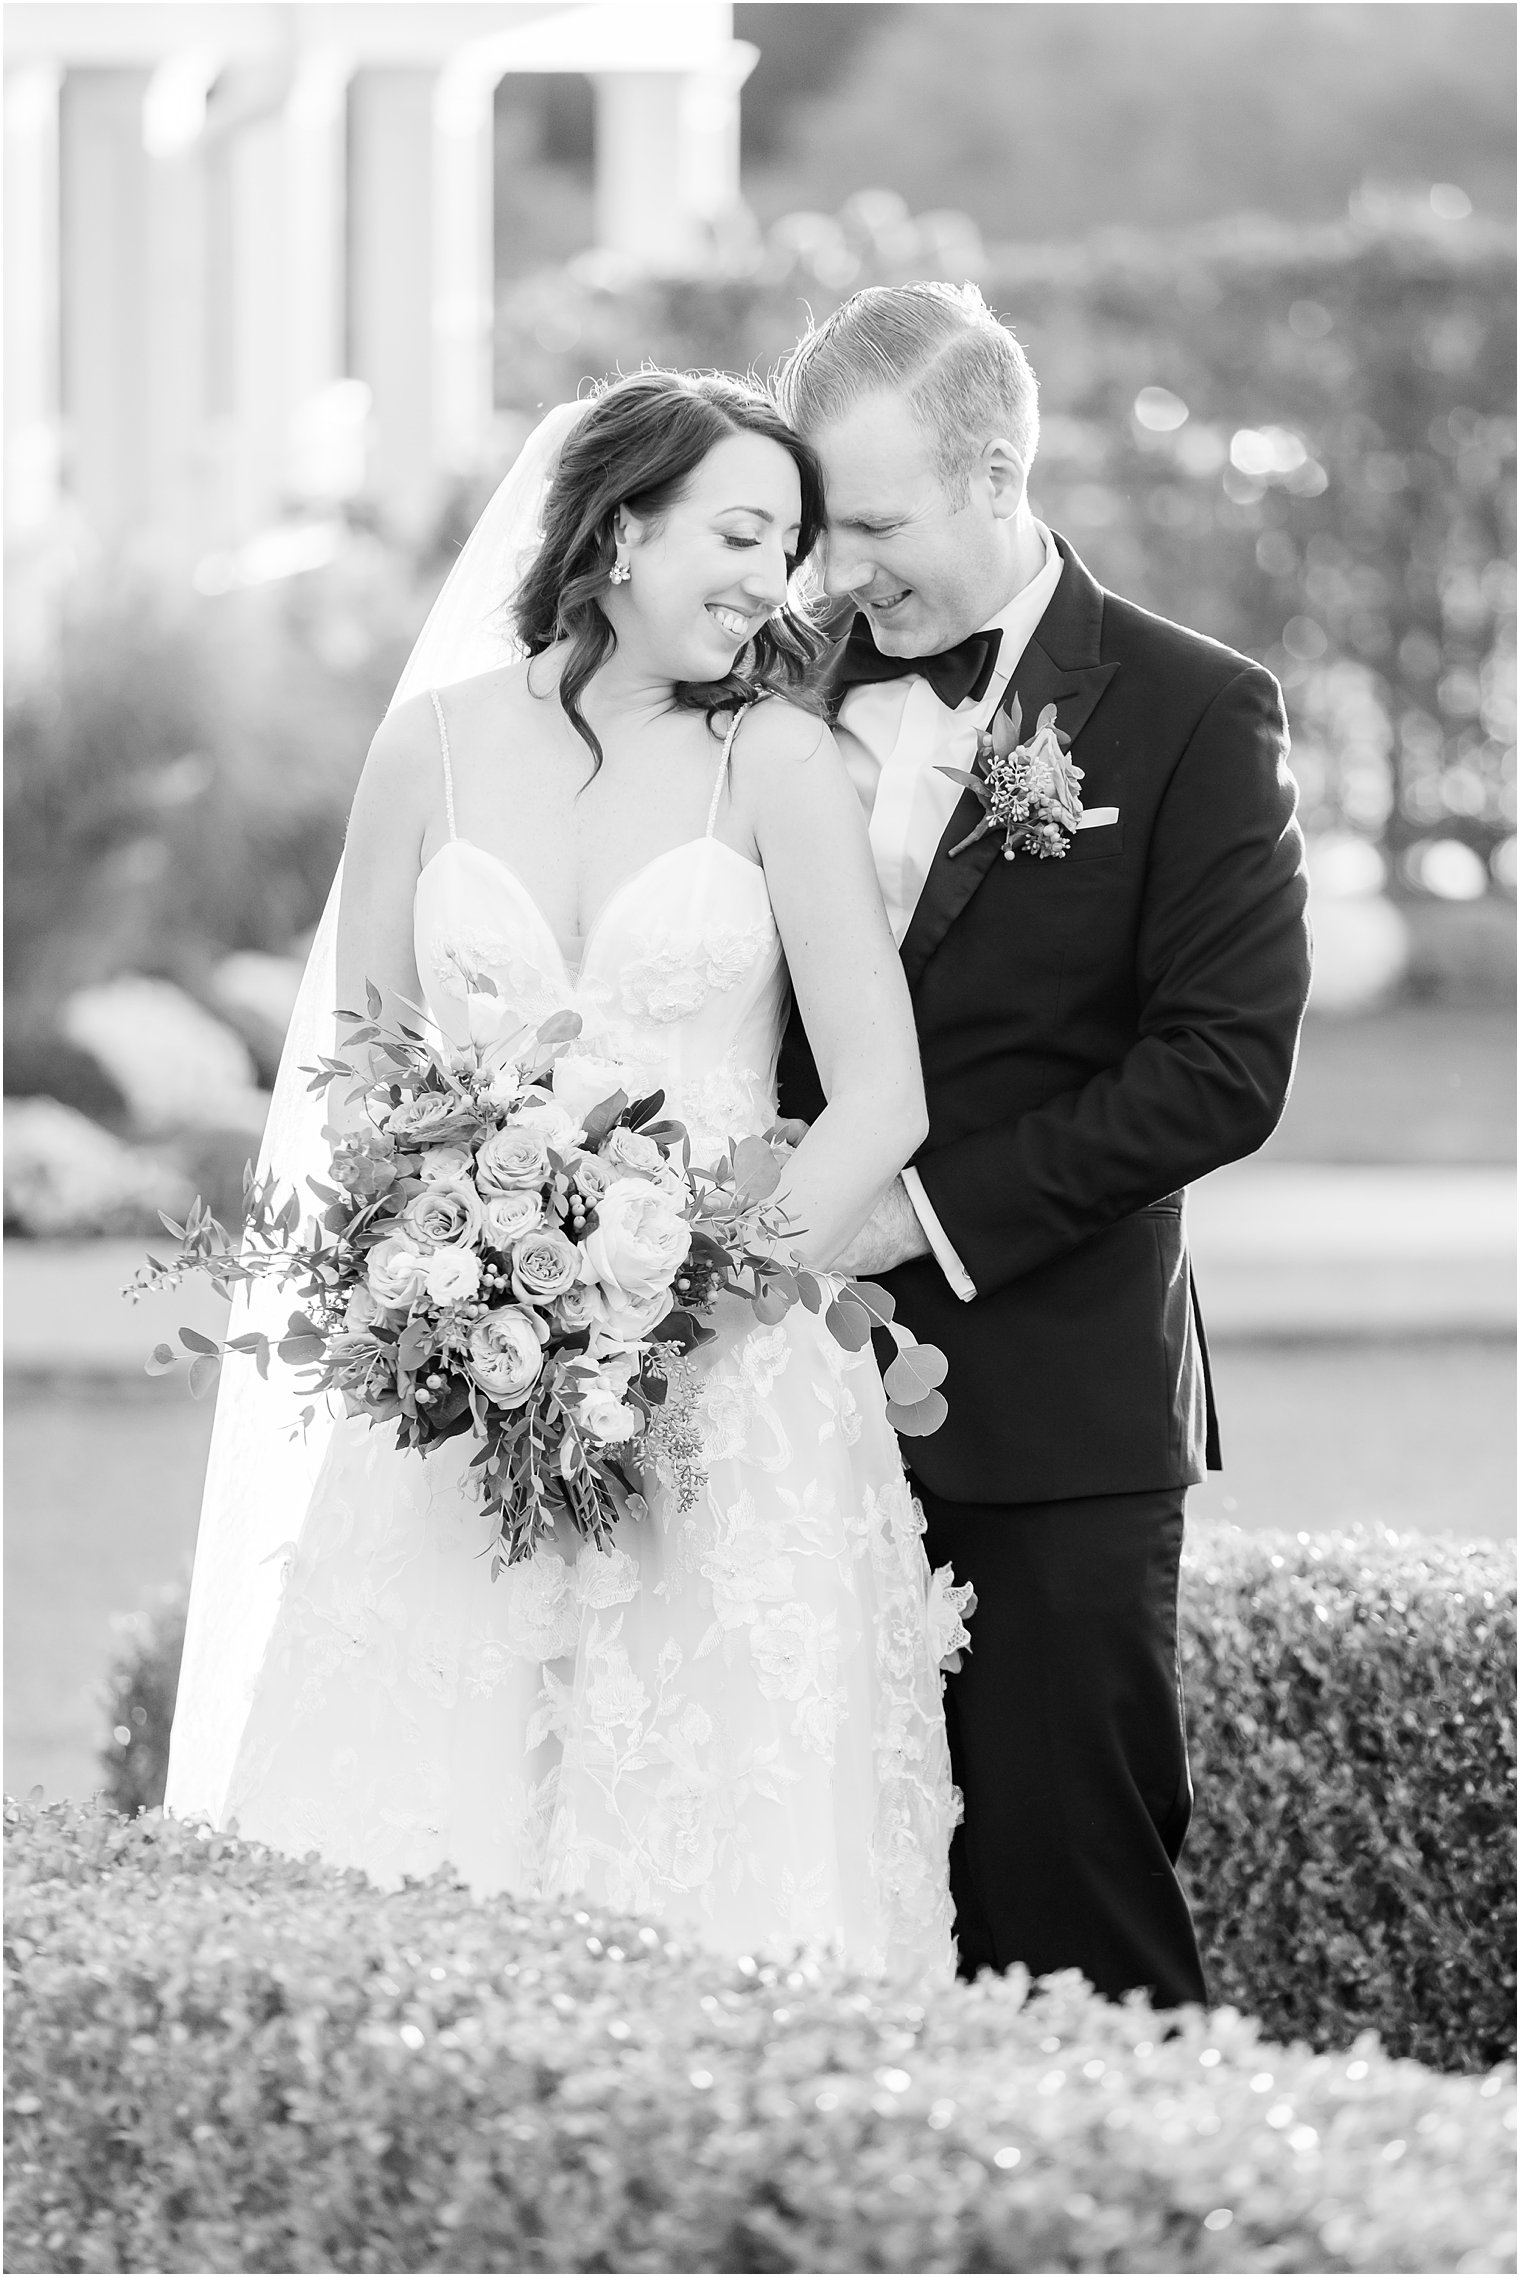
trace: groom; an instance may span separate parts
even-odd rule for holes
[[[917,284],[863,290],[803,339],[779,375],[783,408],[820,455],[827,487],[826,592],[855,612],[828,665],[837,738],[866,810],[881,884],[915,1005],[931,1124],[929,1138],[842,1262],[888,1286],[906,1325],[947,1354],[949,1418],[936,1435],[904,1443],[927,1519],[927,1553],[977,1589],[972,1649],[946,1690],[950,1745],[966,1813],[950,1857],[962,1970],[1078,1968],[1109,1998],[1142,1986],[1163,2006],[1206,1997],[1193,1927],[1175,1871],[1192,1805],[1178,1678],[1177,1590],[1186,1488],[1220,1462],[1208,1366],[1185,1245],[1183,1188],[1267,1140],[1287,1097],[1309,972],[1303,858],[1278,685],[1250,660],[1107,593],[1030,508],[1026,483],[1038,436],[1037,384],[1021,349],[970,288]],[[1004,860],[1004,823],[965,844],[984,814],[977,796],[938,769],[971,769],[978,738],[1016,699],[1026,745],[1049,705],[1077,770],[1042,842]],[[823,1100],[805,1035],[794,1015],[781,1057],[782,1113],[812,1120]]]

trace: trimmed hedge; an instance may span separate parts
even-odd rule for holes
[[[1271,2035],[1335,2047],[1371,2027],[1391,2050],[1446,2068],[1486,2065],[1515,2054],[1515,1546],[1369,1529],[1334,1535],[1253,1534],[1225,1526],[1195,1528],[1184,1567],[1184,1676],[1197,1807],[1182,1862],[1215,1997],[1244,2007]]]
[[[1195,1525],[1183,1558],[1182,1655],[1197,1804],[1183,1862],[1214,1997],[1240,2007],[1273,2036],[1339,2048],[1370,2027],[1391,2051],[1447,2069],[1487,2065],[1514,2054],[1515,1852],[1514,1672],[1516,1583],[1514,1546],[1365,1530],[1315,1538]],[[116,1733],[102,1758],[108,1799],[126,1812],[161,1801],[184,1616],[167,1603],[143,1618],[112,1674],[107,1709]]]
[[[814,1965],[728,1963],[683,1951],[638,1921],[471,1898],[442,1879],[384,1894],[359,1878],[154,1819],[63,1806],[7,1806],[10,2270],[1498,2270],[1512,2267],[1512,2079],[1445,2079],[1361,2041],[1349,2058],[1274,2047],[1232,2010],[1156,2019],[1140,2000],[1109,2006],[1070,1974],[1030,1992],[1021,1976],[946,1987],[890,1986]]]

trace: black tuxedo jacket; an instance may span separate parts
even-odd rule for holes
[[[1309,970],[1305,875],[1280,688],[1251,660],[1103,591],[1063,540],[1064,574],[1011,682],[1029,731],[1046,703],[1071,739],[1085,808],[1117,807],[1117,822],[1076,832],[1063,859],[1003,858],[1000,832],[949,858],[982,811],[968,790],[950,820],[902,946],[923,1060],[931,1132],[914,1162],[932,1205],[979,1293],[962,1303],[932,1258],[883,1274],[905,1325],[947,1354],[949,1418],[937,1433],[904,1445],[914,1471],[935,1494],[967,1502],[1042,1501],[1190,1484],[1220,1464],[1207,1358],[1185,1243],[1185,1184],[1262,1146],[1288,1095]],[[807,1038],[794,1011],[779,1067],[782,1113],[814,1119],[824,1103]]]

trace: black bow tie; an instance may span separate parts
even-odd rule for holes
[[[855,685],[880,682],[914,674],[924,677],[947,708],[954,710],[965,700],[980,701],[990,683],[1000,648],[1001,632],[997,629],[976,632],[944,652],[920,657],[886,655],[877,648],[866,616],[857,612],[835,675],[835,693],[841,696]]]

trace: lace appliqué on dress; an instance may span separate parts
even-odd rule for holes
[[[699,1011],[712,995],[730,990],[776,945],[775,925],[768,917],[741,931],[733,931],[697,941],[678,941],[650,950],[622,965],[616,981],[616,1004],[627,1017],[665,1023],[689,1017]]]

